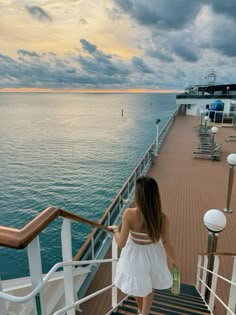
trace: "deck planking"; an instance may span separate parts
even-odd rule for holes
[[[187,116],[177,116],[174,123],[167,136],[158,154],[150,168],[147,175],[154,177],[158,182],[161,195],[163,211],[167,214],[170,220],[170,230],[177,257],[181,270],[181,282],[189,284],[195,284],[196,278],[197,253],[202,253],[207,251],[207,241],[208,233],[203,223],[203,217],[206,211],[213,208],[221,210],[226,207],[226,203],[229,167],[227,161],[227,156],[232,153],[236,153],[236,142],[227,142],[221,148],[221,161],[212,161],[201,158],[192,158],[192,152],[197,148],[197,137],[193,127],[199,124],[197,117]],[[218,245],[217,250],[221,252],[236,252],[236,178],[233,184],[231,200],[231,207],[234,213],[225,213],[227,220],[227,225],[224,231],[219,234]],[[81,305],[84,314],[89,315],[105,315],[111,308],[111,292],[96,298]],[[88,290],[87,294],[91,293],[111,283],[111,265],[107,264],[107,266],[101,266],[101,271],[97,274]],[[220,274],[229,278],[231,277],[232,267],[232,258],[224,256],[221,260]],[[236,130],[229,128],[219,128],[219,132],[216,136],[216,143],[223,143],[225,138],[230,135],[236,136]],[[218,292],[227,304],[226,294],[229,287],[219,280]],[[217,315],[223,315],[224,312],[218,302],[214,314]],[[111,257],[109,252],[106,257]],[[120,293],[119,298],[124,297]]]

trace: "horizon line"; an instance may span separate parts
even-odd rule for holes
[[[59,89],[39,88],[0,88],[0,93],[4,93],[8,92],[13,93],[61,93],[176,93],[180,92],[179,93],[183,92],[183,90],[175,89],[148,89],[140,88],[134,89],[136,88],[128,89]]]

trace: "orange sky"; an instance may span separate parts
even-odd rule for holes
[[[124,89],[120,90],[98,89],[63,89],[65,90],[59,89],[61,90],[42,88],[2,88],[1,90],[0,88],[0,93],[8,92],[17,93],[41,93],[69,93],[67,92],[74,93],[178,93],[183,92],[183,90],[159,89],[141,89],[143,88],[137,89]]]

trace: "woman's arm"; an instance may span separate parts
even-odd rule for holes
[[[126,208],[124,212],[122,217],[122,221],[121,230],[115,225],[110,226],[109,228],[113,231],[115,239],[119,248],[123,248],[125,245],[128,238],[129,233],[130,229],[129,217],[130,213],[130,208]]]
[[[171,242],[169,228],[169,220],[165,214],[164,219],[164,223],[163,230],[161,236],[162,242],[164,246],[167,256],[168,259],[172,265],[176,265],[176,258],[173,243]]]

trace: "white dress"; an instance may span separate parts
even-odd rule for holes
[[[132,234],[135,234],[135,238],[130,234],[126,244],[121,253],[117,266],[117,270],[115,278],[115,285],[123,292],[129,295],[143,297],[152,292],[152,289],[166,289],[172,287],[172,277],[167,265],[166,254],[161,240],[155,243],[150,244],[150,240],[143,240],[143,238],[138,238],[138,236],[147,236],[147,233],[140,233],[132,231]],[[137,241],[148,242],[148,244],[136,244],[133,240]]]

